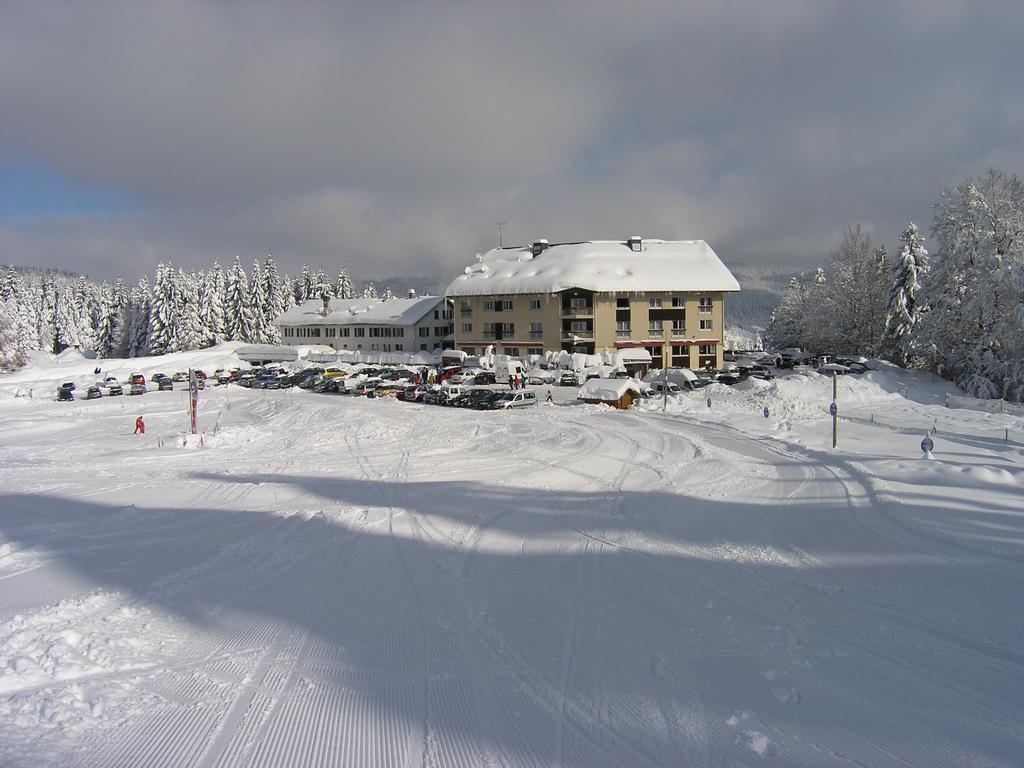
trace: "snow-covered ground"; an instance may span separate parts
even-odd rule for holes
[[[1020,766],[1024,752],[1024,424],[1019,417],[943,408],[945,384],[893,368],[839,381],[840,449],[831,449],[830,382],[815,375],[723,386],[625,412],[567,403],[576,388],[552,388],[559,404],[505,412],[478,412],[360,398],[218,387],[201,393],[202,445],[178,437],[186,420],[184,391],[58,404],[51,398],[60,380],[91,381],[94,362],[67,358],[0,380],[0,766],[108,766]],[[234,364],[229,348],[111,365],[115,375]],[[934,460],[922,459],[918,443],[934,427]],[[138,414],[146,418],[146,437],[130,434]],[[32,386],[35,399],[11,396]]]

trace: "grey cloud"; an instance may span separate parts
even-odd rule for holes
[[[273,252],[291,270],[303,262],[346,265],[358,276],[436,271],[448,275],[494,241],[496,221],[508,220],[505,239],[615,237],[631,234],[707,238],[727,260],[821,260],[848,223],[863,222],[891,244],[906,219],[926,223],[939,189],[993,164],[1019,172],[1024,111],[1016,81],[1023,59],[1016,37],[1024,12],[1012,4],[921,3],[455,4],[252,5],[174,2],[9,6],[0,33],[0,154],[36,153],[78,182],[118,186],[145,202],[144,214],[17,223],[0,232],[1,260],[45,262],[101,275],[148,269],[161,257],[186,265]]]

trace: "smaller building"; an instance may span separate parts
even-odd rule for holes
[[[594,378],[586,381],[580,388],[577,395],[578,399],[589,404],[602,404],[609,405],[617,409],[626,409],[630,407],[635,399],[640,393],[640,387],[636,380],[631,378],[621,379],[612,379]]]
[[[453,343],[452,307],[443,297],[411,295],[407,298],[377,299],[320,299],[306,301],[287,310],[275,321],[284,344],[297,346],[308,344],[324,345],[336,350],[389,353],[393,352],[410,353],[440,349]]]

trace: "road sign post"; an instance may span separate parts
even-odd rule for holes
[[[928,459],[933,459],[932,451],[934,447],[934,443],[930,436],[926,435],[921,441],[920,446],[923,454],[923,458]]]
[[[837,404],[837,376],[835,372],[833,372],[833,399],[829,409],[832,416],[832,447],[837,448],[837,431],[838,427]]]

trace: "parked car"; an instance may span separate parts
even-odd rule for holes
[[[115,382],[107,384],[107,391],[109,396],[119,396],[123,395],[123,389],[119,382]]]
[[[738,372],[721,372],[715,375],[715,382],[730,386],[740,382],[743,378]]]
[[[142,395],[146,393],[147,389],[145,383],[132,383],[129,390],[129,395]]]
[[[171,379],[167,377],[157,380],[158,387],[158,391],[169,391],[173,390],[173,383]]]
[[[572,371],[564,371],[559,375],[558,382],[559,386],[578,386],[580,382],[576,373]]]
[[[408,402],[423,402],[425,396],[430,390],[426,387],[422,385],[418,385],[414,386],[408,387],[401,393],[400,398]]]
[[[175,382],[183,382],[188,381],[188,373],[184,371],[178,371],[171,376],[171,380]]]
[[[528,372],[527,377],[528,384],[533,385],[553,384],[555,380],[555,373],[550,370],[539,368],[533,368]]]
[[[496,383],[496,376],[494,372],[490,371],[482,371],[473,376],[473,385],[492,385]]]
[[[494,401],[511,392],[488,390],[471,390],[470,393],[480,392],[476,395],[468,398],[466,407],[478,410],[484,410],[491,409]]]
[[[166,379],[170,380],[168,376],[164,373],[154,373],[150,378],[151,381],[158,382],[162,380]]]
[[[60,385],[60,388],[64,388],[70,391],[74,391],[76,387],[75,382],[65,382]]]
[[[130,376],[129,383],[133,385],[139,384],[145,386],[145,377],[140,373],[134,373]]]
[[[653,380],[648,383],[649,388],[654,391],[655,395],[663,395],[667,389],[668,394],[673,395],[682,393],[682,388],[677,384],[671,381]]]
[[[73,386],[69,387],[65,384],[57,388],[57,401],[74,401]]]
[[[116,377],[112,376],[108,376],[104,381],[104,386],[109,387],[112,385],[120,385],[119,381]]]
[[[536,392],[529,390],[520,390],[516,391],[502,392],[488,404],[491,409],[509,409],[535,405],[537,404]]]
[[[88,388],[86,392],[85,399],[98,399],[102,397],[102,390],[98,385],[93,385]]]
[[[851,368],[847,366],[836,363],[827,363],[820,365],[817,369],[818,373],[828,376],[836,376],[845,375],[851,373]]]

